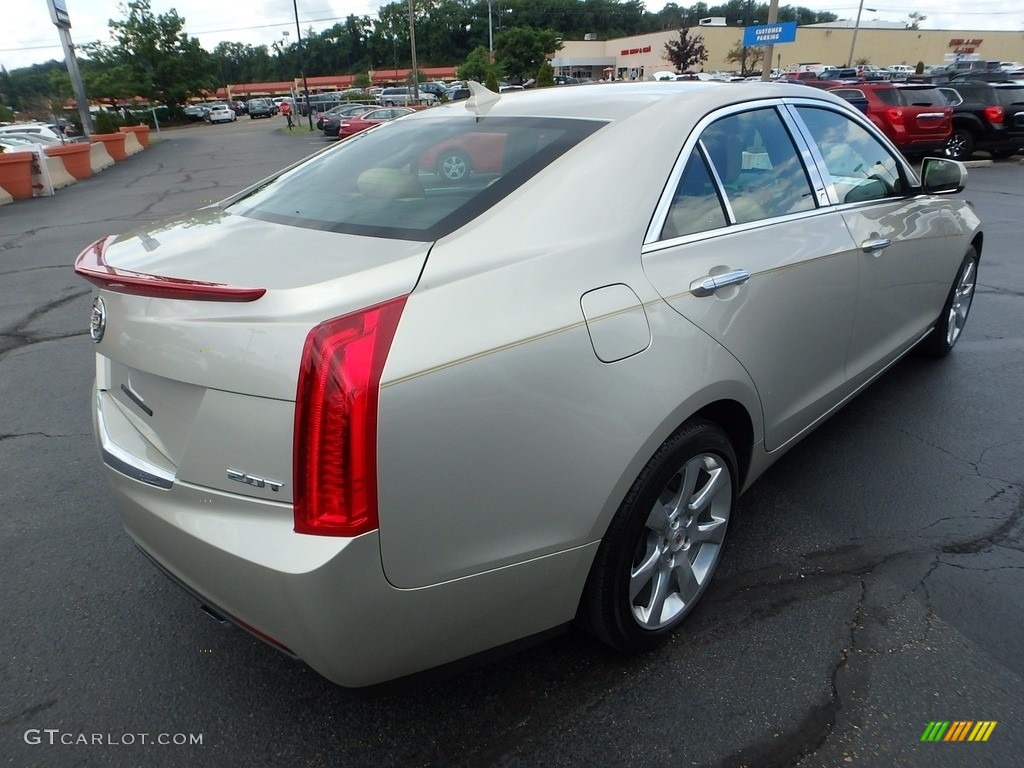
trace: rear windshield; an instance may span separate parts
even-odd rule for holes
[[[341,142],[336,148],[315,156],[227,207],[230,212],[247,217],[306,228],[388,238],[422,241],[433,241],[457,229],[491,207],[575,145],[605,124],[599,121],[543,118],[482,117],[468,114],[464,117],[414,120],[398,120]]]
[[[993,88],[999,105],[1004,106],[1019,105],[1024,104],[1024,86],[1001,86]]]
[[[879,100],[888,105],[893,106],[899,106],[901,103],[896,88],[877,88],[873,90]]]
[[[947,106],[948,103],[944,95],[940,92],[938,88],[932,87],[919,88],[917,87],[903,87],[895,90],[898,90],[902,104],[906,106],[922,106],[926,107],[939,106],[937,107]]]

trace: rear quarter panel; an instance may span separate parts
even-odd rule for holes
[[[378,467],[381,545],[385,574],[396,587],[415,588],[492,569],[599,540],[632,481],[655,450],[687,417],[707,403],[723,398],[742,402],[754,421],[755,443],[761,440],[761,418],[752,383],[732,355],[669,307],[653,289],[641,268],[640,249],[650,216],[689,128],[685,120],[640,115],[650,132],[643,142],[628,125],[608,126],[493,209],[434,247],[419,285],[407,303],[385,370],[379,404]],[[595,354],[581,308],[580,297],[597,287],[627,284],[642,303],[653,341],[641,352],[613,363],[602,363]],[[551,200],[629,200],[629,205],[606,211],[600,204],[565,209]]]

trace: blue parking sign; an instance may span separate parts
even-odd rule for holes
[[[752,26],[744,28],[743,46],[749,47],[773,44],[790,43],[795,42],[797,22],[783,22],[772,24]]]

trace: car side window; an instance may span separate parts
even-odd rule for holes
[[[963,103],[963,99],[957,91],[952,88],[944,88],[940,87],[938,89],[944,96],[948,105],[953,107],[961,105]]]
[[[712,123],[701,135],[701,141],[722,185],[732,220],[736,223],[744,223],[814,209],[816,205],[812,187],[797,150],[778,113],[773,108],[763,108],[726,116]]]
[[[831,178],[840,203],[861,202],[902,196],[904,187],[898,162],[889,150],[863,127],[847,116],[827,109],[801,106],[797,109],[819,149]]]
[[[726,226],[728,222],[723,205],[702,153],[698,148],[690,155],[675,193],[661,234],[661,239],[667,239]]]

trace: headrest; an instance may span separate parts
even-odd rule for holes
[[[358,177],[357,186],[360,193],[370,198],[389,199],[418,198],[424,196],[424,189],[418,178],[408,172],[390,168],[372,168],[365,171]]]

